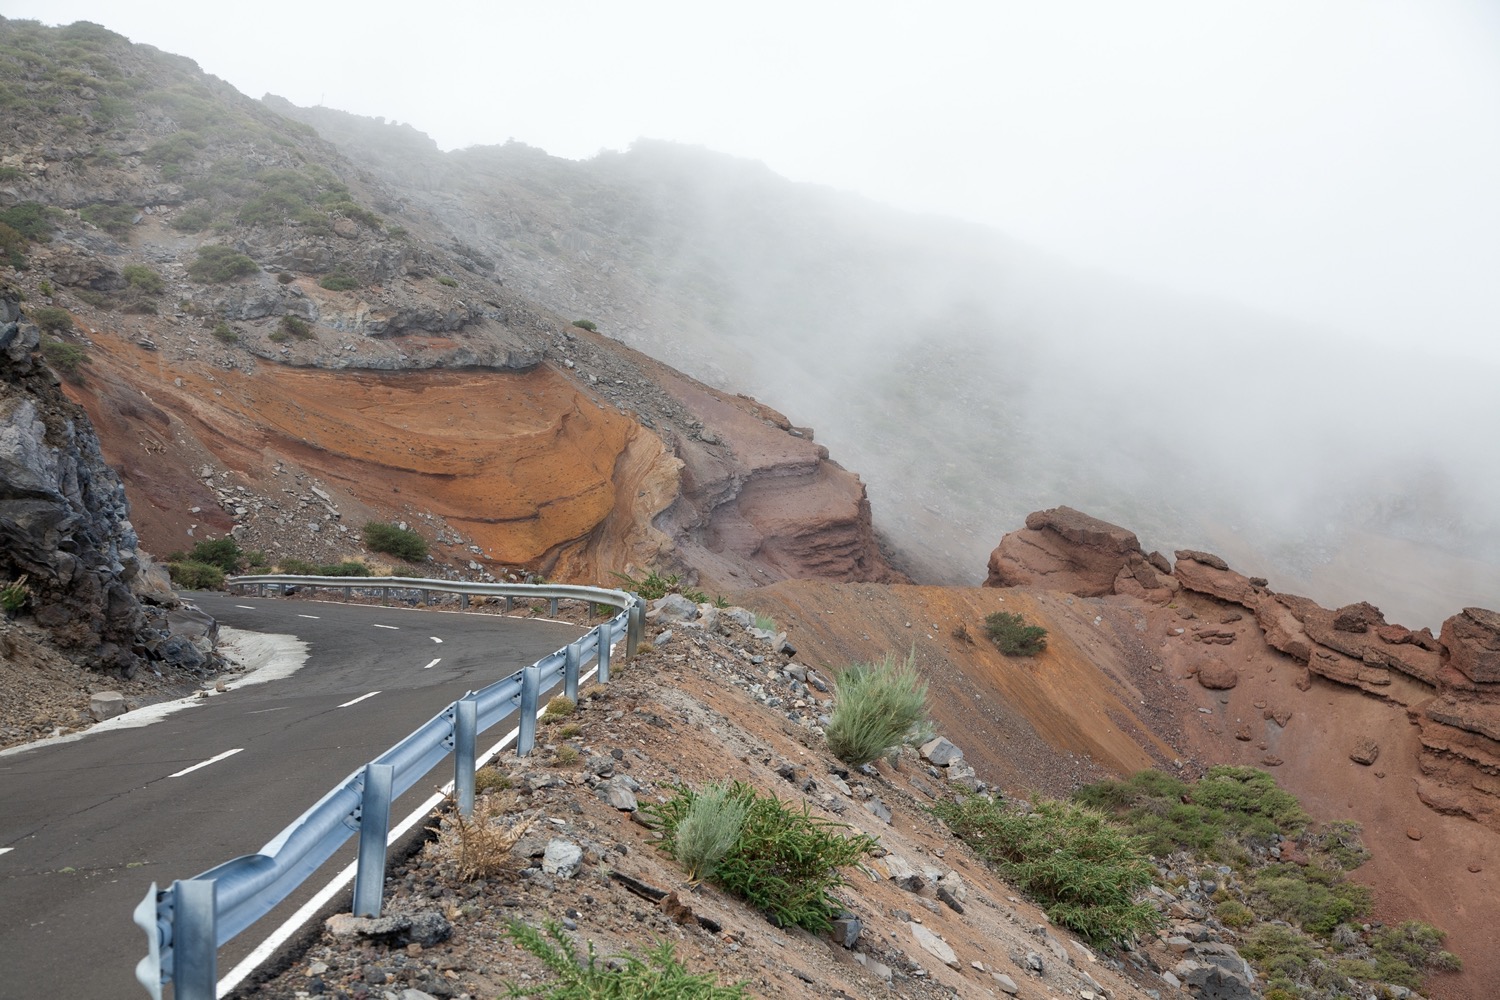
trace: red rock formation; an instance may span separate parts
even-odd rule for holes
[[[990,557],[986,587],[1026,586],[1031,588],[1066,591],[1084,596],[1121,594],[1164,603],[1178,590],[1176,582],[1159,570],[1165,560],[1158,554],[1146,555],[1133,532],[1064,506],[1028,514],[1025,529],[1005,535]]]

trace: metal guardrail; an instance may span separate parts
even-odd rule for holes
[[[349,776],[260,849],[159,890],[154,882],[132,916],[148,938],[148,954],[136,966],[136,978],[156,1000],[161,1000],[163,984],[173,982],[175,1000],[215,1000],[218,948],[261,918],[299,886],[356,833],[360,836],[353,896],[354,915],[378,917],[382,902],[386,844],[392,803],[451,752],[455,761],[454,795],[465,817],[473,810],[477,736],[519,710],[517,754],[525,757],[534,747],[540,695],[562,681],[565,694],[576,700],[580,675],[591,661],[598,660],[598,683],[608,682],[611,645],[624,638],[627,659],[635,654],[644,625],[644,603],[635,594],[602,588],[559,585],[480,584],[426,579],[322,577],[267,575],[231,578],[230,587],[291,587],[417,590],[425,596],[433,591],[473,595],[549,599],[555,615],[558,600],[582,600],[619,608],[620,612],[576,641],[501,680],[452,702],[423,726]]]

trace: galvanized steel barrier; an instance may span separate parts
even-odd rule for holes
[[[580,675],[591,661],[598,660],[597,682],[608,682],[611,644],[624,638],[627,658],[634,655],[644,626],[644,603],[634,594],[601,588],[558,585],[486,584],[395,577],[365,578],[264,575],[231,578],[231,587],[320,588],[416,591],[424,604],[433,591],[459,594],[466,605],[470,596],[549,600],[553,615],[560,599],[582,600],[619,608],[619,613],[578,640],[516,672],[447,706],[426,724],[345,779],[253,855],[239,857],[159,891],[154,882],[133,915],[148,937],[148,955],[137,964],[136,979],[158,1000],[164,984],[172,981],[176,1000],[214,1000],[217,982],[217,949],[265,915],[356,834],[360,834],[352,910],[358,916],[378,916],[382,902],[386,844],[392,802],[451,752],[455,762],[454,795],[464,816],[473,811],[476,736],[519,710],[517,753],[524,756],[534,748],[539,695],[562,681],[565,694],[576,700]]]

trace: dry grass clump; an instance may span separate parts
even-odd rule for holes
[[[539,720],[543,724],[549,725],[557,723],[574,714],[577,708],[577,703],[565,695],[558,695],[549,700]]]
[[[534,817],[507,818],[519,811],[519,797],[513,793],[497,796],[485,796],[477,799],[472,817],[465,819],[460,813],[451,796],[436,828],[437,838],[428,848],[439,860],[452,866],[455,876],[463,882],[491,878],[512,867],[511,850],[533,824]]]

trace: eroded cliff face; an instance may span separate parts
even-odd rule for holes
[[[40,339],[38,328],[23,315],[15,289],[0,291],[0,576],[30,591],[25,608],[66,653],[89,667],[132,673],[146,658],[142,632],[147,622],[138,594],[169,602],[172,596],[161,577],[139,553],[123,485],[102,456],[99,443],[84,413],[65,398],[51,372],[35,355]]]

